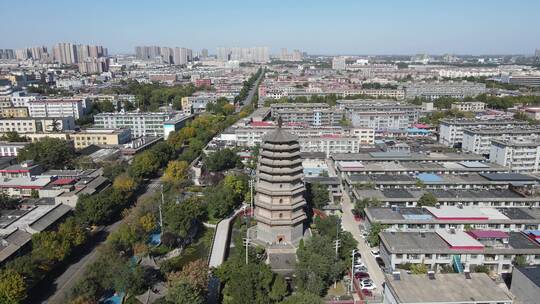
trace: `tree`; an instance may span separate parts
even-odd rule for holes
[[[296,285],[300,291],[306,291],[314,294],[323,295],[330,284],[341,277],[347,267],[345,262],[336,256],[332,238],[325,236],[315,235],[306,241],[304,246],[302,246],[297,250],[298,260],[296,267]]]
[[[354,205],[354,209],[351,211],[355,214],[360,216],[365,217],[365,208],[372,207],[378,207],[380,206],[380,202],[377,198],[373,197],[371,198],[364,198],[360,201],[356,201]]]
[[[385,227],[379,222],[373,222],[369,230],[367,240],[371,247],[375,247],[379,246],[379,233],[384,230]]]
[[[33,160],[40,164],[47,169],[63,169],[67,167],[71,167],[73,159],[75,158],[75,151],[72,145],[65,140],[47,137],[39,140],[39,141],[30,143],[20,150],[17,157],[18,161]]]
[[[490,268],[486,265],[475,265],[471,267],[471,271],[477,273],[482,273],[489,274],[490,272]]]
[[[174,284],[182,280],[189,282],[194,288],[201,293],[205,294],[207,290],[208,286],[209,276],[209,269],[207,264],[202,258],[197,260],[193,261],[184,266],[180,272],[173,272],[168,275],[168,280],[169,284],[174,286]]]
[[[25,142],[29,140],[25,137],[21,137],[16,131],[8,131],[4,133],[4,134],[1,138],[1,140],[11,142]]]
[[[435,195],[430,192],[425,192],[420,198],[417,203],[418,207],[429,206],[435,206],[438,202],[437,197],[436,199]]]
[[[5,209],[14,209],[18,207],[19,205],[19,200],[17,199],[12,198],[4,193],[1,193],[0,196],[0,210]]]
[[[239,156],[232,150],[228,148],[226,148],[218,151],[213,152],[206,156],[203,160],[204,167],[208,170],[213,172],[226,170],[241,166],[241,160]]]
[[[232,259],[223,264],[217,271],[217,275],[225,285],[223,292],[223,304],[273,303],[269,295],[271,291],[275,276],[266,264],[254,263],[246,264],[242,261],[238,259]]]
[[[280,275],[276,275],[273,282],[271,290],[269,294],[270,299],[273,301],[280,301],[288,294],[287,283],[284,278]]]
[[[205,210],[205,205],[201,203],[200,199],[195,197],[191,197],[179,204],[171,202],[165,204],[163,212],[164,223],[166,230],[172,232],[177,235],[183,237],[187,236],[189,230],[194,226],[200,224],[206,213]]]
[[[170,183],[181,183],[188,178],[189,167],[189,163],[185,161],[170,161],[167,166],[163,175],[163,180]]]
[[[147,178],[153,176],[157,172],[160,167],[161,162],[157,155],[150,150],[147,150],[136,156],[135,157],[129,169],[130,175],[136,178]]]
[[[197,289],[186,280],[180,280],[179,282],[175,282],[170,288],[169,286],[168,292],[166,296],[166,300],[172,303],[179,304],[205,304],[205,299]]]
[[[527,261],[525,257],[526,256],[520,255],[516,255],[513,261],[514,266],[519,267],[523,267],[528,265]]]
[[[114,189],[124,193],[133,191],[137,188],[137,184],[135,180],[130,176],[126,174],[123,174],[118,176],[114,179],[113,186]]]
[[[321,209],[329,203],[330,199],[327,186],[317,182],[308,185],[306,193],[306,201],[314,208]]]
[[[420,264],[412,264],[410,268],[412,274],[425,274],[427,273],[429,269],[427,265],[422,263],[418,263]]]
[[[26,297],[26,285],[24,279],[20,274],[15,271],[11,269],[5,269],[0,271],[0,303],[7,304],[17,304],[22,302]]]
[[[145,233],[149,233],[155,230],[157,225],[155,216],[154,215],[150,213],[146,213],[139,218],[139,223],[141,227]]]
[[[322,304],[326,303],[323,299],[318,296],[318,295],[307,292],[299,292],[287,298],[283,301],[278,303],[281,304]]]

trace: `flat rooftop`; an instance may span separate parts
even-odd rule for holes
[[[400,279],[396,280],[391,274],[386,275],[386,282],[387,286],[397,298],[399,303],[458,303],[483,302],[512,303],[512,297],[504,290],[496,285],[487,274],[481,273],[470,273],[470,279],[467,279],[463,274],[451,273],[446,274],[438,273],[435,275],[435,279],[431,279],[426,275],[410,275],[403,271],[400,275]]]
[[[382,201],[393,202],[417,201],[423,194],[428,192],[433,194],[439,201],[466,202],[477,201],[506,201],[510,200],[515,201],[535,201],[540,199],[538,196],[524,196],[518,193],[508,189],[451,189],[447,190],[439,189],[415,190],[397,189],[371,190],[365,190],[353,189],[357,197],[375,197]]]
[[[481,155],[462,153],[442,153],[438,152],[424,153],[415,152],[411,153],[380,152],[379,152],[373,152],[369,153],[337,153],[330,156],[336,161],[378,161],[382,160],[393,161],[397,159],[401,161],[464,161],[468,160],[475,161],[483,161],[484,159]]]

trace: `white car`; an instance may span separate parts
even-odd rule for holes
[[[380,251],[376,249],[372,249],[371,252],[371,253],[375,258],[380,257]]]
[[[375,284],[371,283],[367,283],[362,282],[360,283],[360,287],[361,289],[374,290],[376,288]]]
[[[368,272],[368,271],[367,267],[363,266],[358,266],[360,267],[355,267],[354,270],[355,273],[362,272]]]

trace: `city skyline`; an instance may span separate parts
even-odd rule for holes
[[[374,54],[442,54],[446,53],[480,55],[505,54],[533,54],[535,49],[540,47],[540,22],[535,16],[540,4],[534,1],[522,0],[510,5],[497,5],[503,1],[477,1],[470,3],[463,1],[439,1],[435,3],[420,0],[403,3],[395,1],[386,1],[374,3],[336,3],[329,7],[321,2],[296,1],[278,6],[269,6],[243,1],[224,3],[217,1],[207,1],[204,7],[195,3],[176,3],[172,1],[161,1],[147,5],[125,1],[110,3],[99,1],[92,7],[79,7],[71,5],[64,1],[54,1],[54,5],[31,0],[23,3],[2,3],[0,16],[8,24],[17,24],[19,26],[0,29],[0,33],[3,37],[0,47],[13,49],[45,45],[49,47],[59,42],[69,42],[107,46],[111,53],[134,53],[134,47],[138,45],[180,46],[198,50],[205,48],[215,55],[217,47],[240,47],[269,46],[271,54],[279,54],[280,48],[300,49],[311,54],[338,55]],[[26,18],[38,20],[45,26],[35,26],[35,22],[19,24],[19,14],[12,14],[24,10]]]

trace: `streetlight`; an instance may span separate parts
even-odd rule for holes
[[[354,249],[353,248],[351,258],[352,256],[351,263],[351,278],[350,287],[351,293],[352,293],[354,286],[353,287],[354,277],[354,259],[357,252],[357,249]]]

